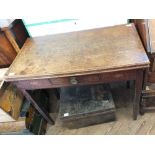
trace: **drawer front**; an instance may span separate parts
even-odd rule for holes
[[[70,77],[55,78],[51,79],[33,80],[29,80],[19,81],[15,83],[19,88],[28,89],[37,89],[52,88],[56,88],[70,86],[93,84],[105,83],[119,81],[134,80],[136,77],[136,70],[131,70],[133,71],[122,71],[110,73],[105,73],[89,75],[74,76]]]

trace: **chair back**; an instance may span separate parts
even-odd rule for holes
[[[9,28],[12,33],[15,40],[20,49],[21,49],[28,37],[29,38],[30,36],[22,20],[23,19],[18,19],[14,20],[10,25]]]

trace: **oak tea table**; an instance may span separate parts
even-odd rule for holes
[[[18,55],[13,62],[8,71],[5,77],[5,81],[14,83],[23,93],[26,97],[50,124],[54,124],[53,120],[48,113],[34,97],[29,92],[30,90],[52,88],[57,88],[73,86],[106,83],[121,81],[135,80],[135,95],[133,103],[133,119],[136,119],[139,112],[139,106],[141,93],[145,80],[145,76],[147,69],[149,66],[149,61],[136,30],[133,24],[128,24],[124,25],[119,25],[105,28],[101,28],[79,31],[61,34],[41,36],[41,37],[28,38]]]

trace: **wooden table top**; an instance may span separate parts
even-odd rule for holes
[[[38,37],[27,39],[20,53],[16,58],[10,67],[6,77],[5,76],[6,81],[10,81],[28,79],[42,79],[51,77],[62,77],[80,75],[91,74],[103,72],[109,72],[114,71],[131,69],[138,68],[145,68],[149,66],[149,61],[147,56],[145,52],[139,37],[133,24],[126,25],[122,25],[104,28],[100,28],[82,31],[73,32],[61,34]]]

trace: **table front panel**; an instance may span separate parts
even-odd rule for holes
[[[24,89],[30,90],[33,89],[37,89],[52,88],[56,88],[70,86],[82,85],[93,84],[105,83],[118,81],[135,80],[136,78],[136,70],[129,70],[127,71],[123,71],[104,73],[99,74],[85,75],[68,77],[54,78],[42,79],[24,80],[19,81],[15,82],[14,82],[19,88]]]

